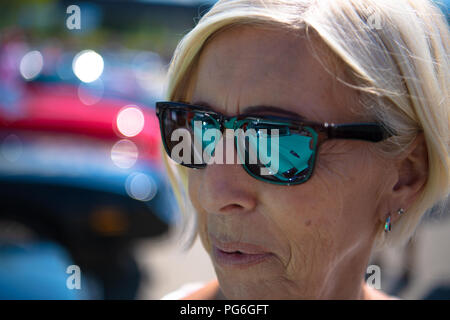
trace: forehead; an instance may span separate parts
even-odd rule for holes
[[[318,53],[303,34],[285,30],[264,28],[252,26],[239,26],[221,32],[210,39],[203,49],[199,59],[191,99],[192,103],[200,102],[209,104],[216,110],[229,115],[243,113],[248,106],[275,106],[295,112],[312,121],[333,122],[361,121],[361,115],[354,113],[355,109],[359,113],[357,92],[337,80],[334,74],[339,70],[336,66],[325,62],[331,59],[318,59]]]

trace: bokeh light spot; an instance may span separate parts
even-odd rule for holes
[[[136,162],[138,158],[139,154],[137,146],[131,141],[124,139],[114,144],[111,150],[111,159],[116,166],[120,168],[127,169],[132,167]]]
[[[144,127],[145,122],[143,113],[139,108],[131,106],[133,107],[127,107],[123,109],[118,113],[117,118],[117,127],[120,133],[125,136],[130,137],[136,136],[141,132]]]
[[[79,87],[78,88],[78,96],[81,102],[86,105],[93,105],[100,101],[102,99],[104,91],[104,87],[103,83],[101,79],[99,79],[95,81],[90,83],[80,83]]]
[[[144,201],[149,201],[154,198],[157,192],[157,187],[155,181],[149,176],[143,173],[133,173],[127,178],[126,183],[126,190],[129,196],[137,200]]]
[[[44,62],[42,54],[38,51],[34,50],[36,51],[27,52],[29,53],[25,54],[21,60],[19,69],[21,74],[23,78],[27,80],[31,80],[39,75],[43,68],[43,64]]]
[[[103,58],[99,54],[92,50],[84,50],[77,54],[73,60],[72,68],[75,74],[82,82],[89,83],[94,81],[98,79],[102,75],[104,67],[104,62]]]

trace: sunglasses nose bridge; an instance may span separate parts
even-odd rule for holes
[[[237,117],[232,117],[230,118],[223,118],[222,121],[223,128],[228,129],[234,129]]]

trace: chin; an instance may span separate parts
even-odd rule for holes
[[[278,292],[274,288],[269,285],[263,285],[264,281],[260,279],[248,280],[242,280],[234,278],[224,277],[218,276],[220,287],[222,292],[227,299],[236,300],[258,300],[281,299],[289,299],[289,297],[284,296]]]

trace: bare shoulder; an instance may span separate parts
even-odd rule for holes
[[[224,300],[226,299],[220,289],[219,284],[217,280],[212,280],[201,287],[187,294],[180,298],[182,300]],[[369,300],[399,300],[399,297],[391,296],[380,290],[378,290],[367,285],[364,288],[364,299]]]
[[[224,298],[220,290],[219,284],[217,280],[214,280],[209,282],[205,285],[199,289],[182,298],[182,300],[223,300]]]
[[[365,292],[365,299],[370,300],[399,300],[399,298],[394,296],[391,296],[380,290],[378,290],[369,286],[366,285]]]

